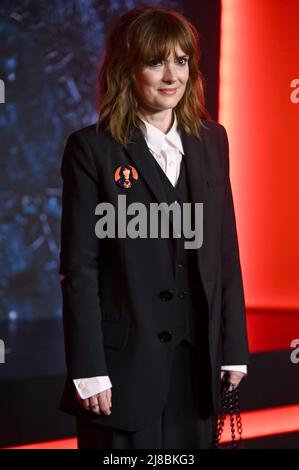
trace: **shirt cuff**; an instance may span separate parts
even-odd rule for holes
[[[221,366],[221,370],[226,371],[233,371],[242,372],[246,374],[247,374],[247,365],[229,365],[227,366]]]
[[[109,376],[98,376],[96,377],[76,379],[73,380],[74,384],[81,399],[86,399],[103,391],[112,387],[112,385]]]

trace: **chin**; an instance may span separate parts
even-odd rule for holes
[[[166,99],[160,100],[159,101],[159,105],[164,106],[167,108],[171,105],[173,107],[175,107],[178,103],[180,100],[176,98],[177,99],[171,99],[171,97],[167,97]]]

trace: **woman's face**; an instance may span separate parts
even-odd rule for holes
[[[130,170],[126,168],[123,170],[124,179],[125,178],[126,180],[129,179],[130,174]]]
[[[188,55],[177,45],[176,50],[177,59],[172,50],[166,61],[159,62],[155,59],[149,62],[135,77],[135,86],[138,98],[139,98],[140,106],[147,110],[157,111],[175,108],[183,96],[189,76]]]

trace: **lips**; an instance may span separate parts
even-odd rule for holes
[[[176,93],[176,89],[161,89],[157,90],[159,91],[166,94],[172,94]]]

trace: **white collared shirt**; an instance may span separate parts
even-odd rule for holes
[[[172,127],[166,134],[152,125],[142,119],[142,120],[146,127],[146,130],[144,136],[148,147],[154,157],[172,184],[174,186],[175,186],[179,177],[181,163],[184,153],[181,138],[178,129],[176,116],[174,113],[174,121]]]

